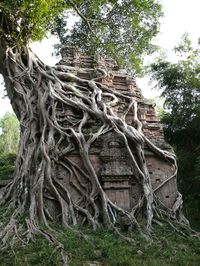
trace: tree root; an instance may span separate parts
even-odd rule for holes
[[[120,215],[127,218],[130,229],[139,231],[145,237],[151,233],[153,220],[164,220],[171,215],[175,219],[186,223],[186,220],[180,218],[182,202],[179,196],[173,208],[163,215],[163,211],[167,208],[162,206],[155,195],[156,191],[166,184],[170,179],[175,178],[177,171],[175,155],[158,148],[146,138],[142,132],[142,125],[137,116],[137,101],[133,98],[110,89],[96,80],[85,80],[68,73],[62,71],[65,67],[59,66],[52,68],[45,65],[27,48],[24,56],[17,52],[17,48],[8,48],[6,52],[6,68],[3,72],[12,106],[20,122],[21,134],[14,181],[0,192],[0,200],[1,206],[9,202],[10,208],[15,208],[7,224],[0,230],[1,248],[5,248],[11,240],[22,239],[28,241],[36,234],[40,234],[61,249],[64,265],[68,264],[67,255],[63,247],[57,239],[57,233],[51,224],[56,218],[52,216],[51,205],[47,206],[49,201],[54,204],[60,213],[58,221],[66,228],[72,229],[71,225],[88,223],[94,230],[102,224],[130,242],[135,242],[132,238],[125,237],[119,230],[120,225],[119,220]],[[113,129],[123,139],[134,169],[136,178],[142,189],[143,194],[134,208],[129,213],[111,202],[103,189],[89,156],[90,148],[99,137]],[[174,174],[153,191],[144,154],[145,144],[154,153],[174,166]],[[56,165],[62,166],[69,175],[69,187],[63,185],[56,176]],[[120,118],[115,111],[115,107],[122,98],[126,102],[127,108]],[[78,150],[82,162],[83,168],[69,158],[69,154]],[[99,126],[88,135],[83,132],[92,118]],[[135,127],[128,125],[125,120],[129,110],[133,110]],[[137,215],[142,212],[146,223],[145,227],[140,225]],[[73,199],[70,188],[80,194],[80,198],[78,202]],[[72,113],[71,117],[66,116],[68,111]],[[167,221],[175,228],[170,219]],[[130,143],[134,149],[134,154],[131,148]],[[104,77],[107,72],[103,71]]]

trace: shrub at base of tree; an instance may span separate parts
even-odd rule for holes
[[[15,170],[15,162],[17,155],[13,153],[9,154],[4,154],[0,156],[0,180],[8,180],[13,179]]]

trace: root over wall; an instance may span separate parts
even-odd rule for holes
[[[7,206],[7,210],[11,215],[8,223],[4,224],[0,232],[2,247],[6,247],[11,238],[15,240],[21,238],[28,240],[36,233],[40,233],[52,242],[59,245],[55,230],[51,225],[55,221],[67,228],[77,224],[87,224],[94,229],[102,224],[124,237],[119,229],[125,223],[129,229],[150,234],[153,224],[168,220],[171,225],[174,221],[187,222],[181,212],[182,202],[181,194],[177,192],[176,200],[171,208],[164,205],[158,197],[158,192],[161,187],[166,185],[171,179],[176,178],[177,166],[174,154],[159,148],[149,139],[144,135],[141,121],[138,117],[138,98],[111,88],[99,81],[112,78],[111,73],[106,69],[100,68],[96,69],[97,75],[88,79],[78,77],[70,71],[70,67],[60,64],[54,67],[50,67],[42,63],[32,52],[29,48],[22,54],[15,48],[7,48],[5,55],[6,65],[1,71],[4,77],[6,88],[14,110],[20,122],[21,134],[14,181],[0,191],[0,203]],[[111,200],[104,188],[90,156],[91,150],[101,137],[111,133],[121,141],[133,173],[134,178],[141,191],[136,203],[128,209],[124,209]],[[172,175],[153,190],[145,155],[145,148],[162,160],[167,162],[173,170]],[[58,176],[60,166],[69,177],[66,186]],[[74,153],[80,157],[80,164],[72,160]],[[132,124],[127,123],[127,115],[132,112]],[[118,105],[123,102],[123,111],[118,112]],[[74,193],[79,195],[78,200],[74,198]]]

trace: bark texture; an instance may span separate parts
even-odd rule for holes
[[[179,194],[173,207],[169,209],[161,203],[152,187],[151,181],[145,158],[144,151],[145,146],[159,157],[169,162],[175,171],[169,179],[174,178],[177,172],[177,166],[174,154],[160,149],[153,144],[142,132],[142,125],[137,116],[137,99],[113,90],[99,82],[100,78],[110,75],[105,69],[98,69],[99,75],[95,78],[89,79],[80,78],[69,72],[69,68],[61,64],[54,67],[50,67],[42,63],[28,47],[22,54],[15,48],[7,48],[1,60],[2,64],[1,71],[4,77],[6,88],[14,110],[20,122],[21,134],[14,181],[0,191],[0,203],[6,205],[9,213],[11,211],[9,222],[4,225],[0,232],[2,247],[6,246],[10,240],[23,237],[29,240],[35,233],[39,233],[59,246],[52,224],[55,220],[67,228],[77,224],[89,224],[94,230],[101,224],[111,229],[125,238],[120,231],[121,219],[128,221],[129,229],[136,230],[147,235],[151,232],[153,222],[160,223],[167,220],[175,228],[175,224],[187,222],[181,212],[182,202],[181,194]],[[110,200],[104,190],[89,156],[92,145],[103,135],[112,131],[122,139],[134,169],[134,175],[142,190],[142,195],[135,206],[129,211],[123,209]],[[79,201],[74,201],[69,186],[64,186],[57,176],[56,168],[60,164],[72,178],[69,185],[81,195]],[[125,101],[127,108],[120,117],[116,112],[115,107],[120,101]],[[72,161],[69,157],[75,150],[79,153],[83,167]],[[128,125],[126,121],[127,112],[133,111],[134,126]],[[88,124],[92,119],[95,123],[95,127],[88,134]],[[52,208],[56,208],[57,216],[53,215]],[[70,110],[71,114],[70,118],[65,114]],[[165,185],[166,181],[159,186]],[[143,221],[141,226],[141,216]]]

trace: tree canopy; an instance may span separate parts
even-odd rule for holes
[[[192,44],[188,35],[184,35],[182,42],[175,49],[176,54],[180,56],[178,63],[171,63],[161,58],[157,62],[152,65],[152,69],[154,76],[158,82],[158,86],[163,90],[162,95],[165,99],[165,104],[166,110],[162,118],[162,122],[164,126],[164,132],[167,140],[174,148],[178,157],[179,169],[178,176],[179,186],[186,200],[185,201],[186,205],[192,202],[192,210],[194,207],[194,212],[198,214],[196,206],[199,206],[200,200],[199,196],[200,184],[200,47],[193,48]]]
[[[82,1],[70,0],[66,1],[62,0],[33,0],[3,0],[0,4],[0,30],[1,38],[14,45],[20,45],[25,44],[31,41],[41,40],[50,31],[58,35],[62,44],[68,44],[76,46],[89,53],[98,51],[100,54],[112,56],[121,64],[125,66],[133,69],[137,72],[141,71],[142,55],[145,53],[151,53],[154,49],[151,43],[152,38],[157,34],[159,27],[159,19],[162,14],[160,4],[155,0],[146,1],[136,0],[120,0],[116,1],[110,0],[90,0]],[[70,19],[72,14],[79,18],[70,30]]]
[[[93,1],[87,0],[85,1],[77,1],[77,4],[72,5],[77,14],[81,14],[81,19],[77,21],[71,31],[66,30],[66,19],[62,16],[58,16],[55,29],[59,36],[62,44],[69,43],[77,46],[87,52],[98,52],[104,55],[114,56],[118,63],[137,71],[140,70],[142,59],[142,55],[145,53],[152,53],[155,47],[150,44],[150,40],[158,33],[159,25],[158,21],[161,15],[161,6],[155,1],[137,1],[129,0],[123,1],[103,0]]]
[[[31,41],[35,41],[40,40],[44,37],[51,28],[53,22],[55,18],[64,8],[64,0],[33,0],[35,1],[27,0],[2,0],[0,4],[0,15],[1,21],[0,28],[1,38],[5,39],[9,43],[20,46],[25,44]]]
[[[171,63],[162,59],[162,58],[152,65],[152,70],[154,74],[154,78],[156,78],[158,82],[158,86],[163,89],[162,95],[165,99],[165,106],[168,111],[164,119],[168,121],[165,127],[165,133],[168,140],[169,141],[179,147],[181,147],[185,138],[189,139],[189,135],[191,140],[196,142],[199,138],[199,131],[200,97],[200,52],[199,48],[193,50],[189,37],[185,35],[182,42],[175,50],[181,57],[177,63]],[[186,149],[186,142],[184,146]],[[182,137],[179,137],[181,133]]]

